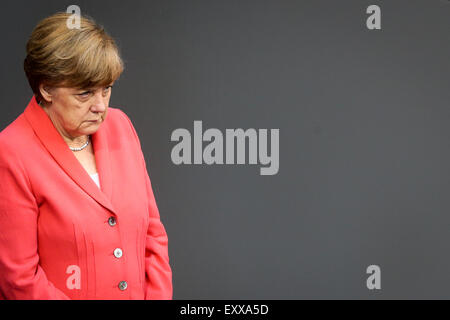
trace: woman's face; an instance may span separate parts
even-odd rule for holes
[[[51,103],[43,107],[60,133],[69,139],[73,139],[80,136],[90,135],[96,132],[106,117],[111,93],[112,84],[109,86],[92,88],[84,90],[73,88],[61,87],[49,89]]]

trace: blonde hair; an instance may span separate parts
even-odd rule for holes
[[[124,69],[123,63],[114,40],[106,33],[102,26],[98,25],[93,19],[85,16],[81,17],[79,29],[69,29],[66,22],[72,15],[65,13],[57,13],[40,21],[33,31],[27,43],[26,49],[27,55],[24,61],[24,69],[30,85],[38,101],[43,100],[38,86],[42,83],[48,86],[63,86],[83,89],[92,87],[108,85],[117,80]]]

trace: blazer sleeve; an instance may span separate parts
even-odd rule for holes
[[[35,300],[68,300],[69,298],[49,281],[44,271],[39,264],[37,233],[37,222],[39,209],[24,167],[18,156],[14,156],[14,152],[5,147],[3,142],[0,149],[0,299]]]
[[[159,211],[156,203],[141,146],[137,133],[128,116],[121,112],[128,121],[139,149],[140,159],[144,171],[146,183],[146,190],[148,201],[148,206],[149,224],[146,235],[145,258],[145,280],[146,284],[145,295],[145,300],[171,300],[173,295],[172,278],[172,271],[169,263],[168,246],[168,239],[166,231],[160,219]]]

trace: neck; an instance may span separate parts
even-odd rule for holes
[[[63,137],[63,138],[70,148],[77,148],[81,147],[86,144],[86,143],[89,139],[89,136],[83,135],[85,136],[82,136],[71,139],[64,136]]]
[[[70,148],[78,148],[82,146],[88,141],[89,137],[89,136],[85,135],[79,136],[72,136],[61,127],[57,124],[59,123],[53,119],[53,115],[52,114],[47,106],[41,103],[39,103],[43,109],[47,114],[60,135]]]

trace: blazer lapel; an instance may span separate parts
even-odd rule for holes
[[[91,136],[96,159],[97,171],[98,169],[101,191],[74,155],[64,140],[54,126],[52,122],[44,110],[38,104],[34,95],[24,112],[26,118],[42,143],[61,167],[86,193],[103,206],[115,214],[115,211],[111,202],[112,188],[112,180],[106,134],[104,124]]]
[[[112,199],[112,194],[113,178],[111,169],[110,154],[108,147],[107,134],[103,123],[98,130],[91,136],[95,155],[97,169],[99,174],[100,187],[108,199]],[[99,188],[96,186],[97,190]]]

